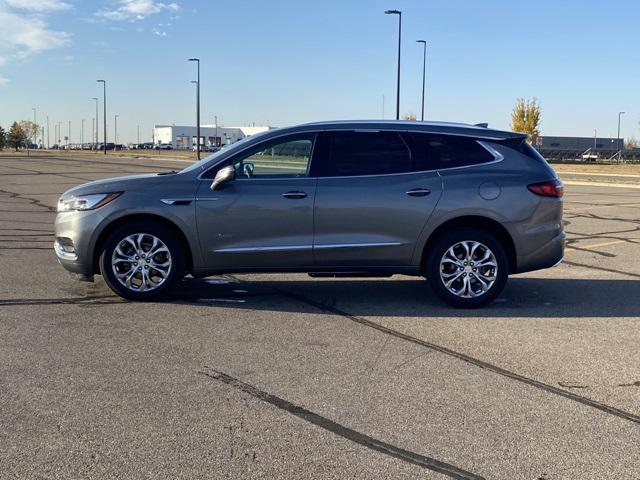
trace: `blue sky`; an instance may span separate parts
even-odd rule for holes
[[[388,8],[403,10],[401,113],[420,113],[421,48],[414,40],[422,38],[428,41],[426,119],[488,123],[495,128],[507,128],[516,97],[537,97],[543,109],[542,134],[592,136],[595,127],[599,136],[616,136],[617,112],[624,110],[622,134],[640,138],[640,64],[638,60],[640,4],[637,0],[600,1],[440,0],[325,0],[319,1],[189,0],[0,0],[0,124],[6,128],[14,120],[33,118],[32,107],[37,108],[38,124],[49,114],[52,139],[54,123],[63,122],[63,136],[71,119],[73,140],[77,142],[83,117],[87,139],[95,107],[91,98],[102,94],[96,78],[107,79],[109,137],[113,135],[113,114],[118,114],[118,137],[121,142],[136,141],[136,127],[140,124],[142,140],[148,140],[154,123],[190,124],[195,122],[195,65],[185,60],[193,56],[201,58],[202,124],[211,124],[215,114],[223,125],[266,124],[281,126],[307,121],[348,118],[381,118],[383,94],[387,119],[394,115],[397,35],[397,17],[382,14]]]

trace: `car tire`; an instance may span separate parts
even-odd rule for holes
[[[448,304],[458,308],[475,308],[491,303],[502,291],[508,278],[509,264],[504,246],[492,235],[484,230],[466,227],[451,230],[439,236],[429,248],[426,260],[426,276],[433,291],[439,298]]]
[[[152,221],[138,221],[117,228],[109,234],[103,244],[99,262],[101,274],[110,289],[122,298],[135,301],[148,301],[162,299],[172,287],[185,276],[186,258],[185,249],[180,238],[172,229]]]

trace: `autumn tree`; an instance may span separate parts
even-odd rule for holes
[[[7,134],[5,130],[0,126],[0,150],[2,150],[5,148],[7,141]]]
[[[40,126],[37,124],[29,120],[24,120],[19,123],[26,136],[26,138],[29,142],[33,141],[33,143],[37,143],[37,137],[40,132]]]
[[[16,122],[11,125],[8,135],[8,141],[7,143],[17,151],[21,147],[25,145],[27,138],[27,136],[21,125]]]
[[[528,134],[528,143],[535,143],[540,134],[539,128],[541,119],[541,109],[535,98],[531,100],[526,100],[522,98],[518,98],[511,114],[511,128],[513,131],[522,132]]]
[[[639,148],[639,143],[637,139],[635,137],[631,137],[631,138],[626,139],[624,143],[624,148],[628,150],[635,149]]]

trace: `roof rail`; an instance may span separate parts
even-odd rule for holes
[[[483,128],[488,128],[489,123],[479,123],[475,124],[475,126]]]

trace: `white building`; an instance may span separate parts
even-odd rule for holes
[[[200,130],[200,142],[201,146],[223,146],[234,143],[244,137],[272,129],[274,127],[266,126],[254,126],[228,127],[213,125],[201,125]],[[196,126],[162,125],[154,125],[154,144],[171,144],[174,149],[191,149],[196,143],[197,130]]]

